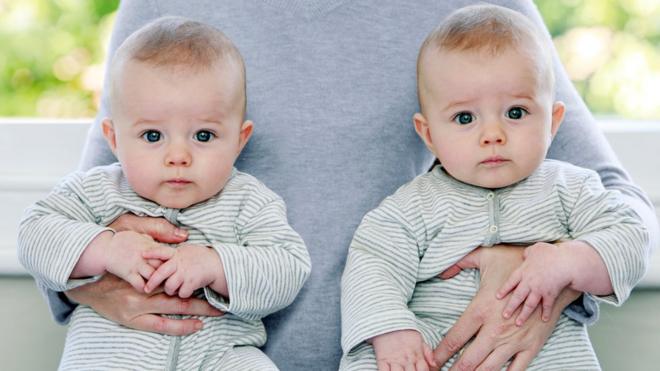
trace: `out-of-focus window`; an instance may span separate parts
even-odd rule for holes
[[[660,0],[535,0],[552,35],[561,59],[576,87],[592,111],[597,114],[615,115],[630,119],[660,119]]]
[[[119,0],[0,0],[0,117],[27,117],[72,118],[93,117],[97,109],[103,77],[106,46]],[[647,119],[660,120],[660,12],[660,0],[535,0],[553,37],[561,58],[578,90],[594,114],[620,116],[627,119]]]
[[[103,64],[107,42],[119,0],[0,0],[0,117],[27,117],[72,118],[93,117],[96,113],[103,77]]]

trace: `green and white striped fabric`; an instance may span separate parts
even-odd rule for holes
[[[221,255],[226,275],[230,298],[226,299],[206,287],[196,294],[227,314],[220,317],[201,317],[203,329],[191,335],[178,337],[132,330],[105,319],[88,307],[80,305],[73,314],[60,367],[66,369],[222,369],[227,361],[225,354],[231,348],[241,346],[262,346],[267,338],[261,318],[283,308],[292,302],[310,273],[310,259],[302,238],[288,225],[284,201],[252,176],[234,170],[230,179],[222,191],[207,201],[181,210],[164,208],[140,197],[131,190],[118,164],[72,174],[63,180],[48,196],[28,209],[19,229],[19,258],[28,271],[50,288],[61,292],[96,279],[70,280],[69,276],[85,247],[115,219],[126,212],[142,216],[163,217],[189,232],[188,242],[211,246]],[[257,351],[232,353],[231,363],[240,362],[241,354],[266,356]],[[260,364],[272,364],[266,359]]]
[[[436,276],[477,247],[503,243],[522,244],[570,239],[583,240],[595,248],[604,260],[614,287],[614,295],[597,299],[617,305],[621,304],[644,274],[648,261],[645,249],[648,237],[640,218],[620,200],[618,192],[605,190],[595,172],[557,161],[547,160],[529,178],[509,187],[493,190],[468,185],[452,178],[439,166],[403,186],[364,217],[352,241],[342,281],[342,369],[360,370],[375,369],[373,350],[365,341],[377,335],[397,330],[412,329],[418,330],[430,346],[435,347],[463,312],[478,290],[479,274],[478,270],[465,270],[450,280],[441,280]],[[599,367],[584,326],[563,313],[554,331],[529,369],[595,369]]]

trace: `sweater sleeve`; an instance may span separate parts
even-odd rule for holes
[[[649,237],[641,218],[622,199],[619,192],[605,190],[601,183],[600,178],[594,173],[590,172],[582,184],[574,204],[569,213],[568,224],[572,235],[575,239],[586,242],[596,250],[605,263],[614,291],[613,295],[602,297],[594,297],[599,300],[620,306],[628,297],[633,287],[643,276],[648,265],[648,257],[646,249]]]
[[[80,174],[76,173],[68,177],[45,198],[27,209],[19,227],[18,244],[18,253],[20,261],[24,266],[37,280],[42,285],[52,290],[63,291],[88,283],[91,279],[68,279],[84,250],[93,239],[100,233],[112,229],[96,225],[98,221],[87,202]]]
[[[286,209],[283,201],[278,197],[259,207],[258,211],[249,217],[247,223],[237,228],[237,243],[214,244],[213,247],[220,255],[225,272],[229,294],[228,300],[207,287],[204,290],[208,301],[217,308],[249,320],[259,319],[291,304],[309,276],[311,268],[311,261],[304,243],[300,237],[287,222]],[[251,208],[248,204],[247,209]]]
[[[342,347],[345,354],[361,343],[375,336],[394,331],[408,329],[417,329],[414,313],[409,309],[407,303],[411,299],[416,283],[420,260],[417,240],[405,222],[403,214],[392,199],[388,198],[377,208],[368,213],[361,222],[351,243],[342,280],[341,308],[342,324]]]

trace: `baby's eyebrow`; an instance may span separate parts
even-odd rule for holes
[[[134,125],[152,125],[157,124],[161,122],[160,120],[151,119],[143,118],[139,118],[134,121]]]
[[[445,111],[450,110],[455,107],[460,106],[466,105],[472,102],[472,100],[470,99],[466,99],[464,100],[459,100],[451,101],[443,107],[444,112]]]

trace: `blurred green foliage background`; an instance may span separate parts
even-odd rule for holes
[[[102,85],[106,47],[119,0],[0,0],[0,116],[21,117],[91,117],[95,115]],[[660,0],[535,0],[553,37],[561,58],[578,90],[595,114],[616,115],[632,119],[660,119]]]

